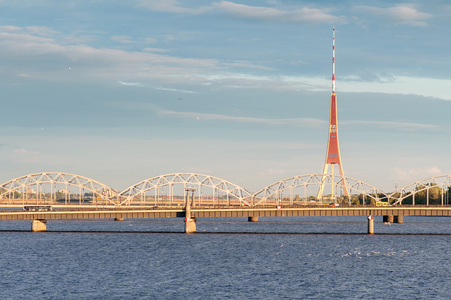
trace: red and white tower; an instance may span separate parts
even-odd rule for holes
[[[350,196],[346,180],[345,181],[344,176],[339,147],[338,135],[337,108],[337,99],[335,91],[335,29],[333,26],[333,47],[332,70],[332,92],[331,96],[329,136],[325,162],[322,180],[318,193],[317,198],[322,199],[326,182],[326,178],[328,174],[328,168],[331,164],[332,185],[331,191],[331,195],[335,200],[335,193],[334,186],[335,188],[334,177],[334,166],[337,165],[341,176],[342,177],[341,182],[342,191],[343,195],[348,197]]]

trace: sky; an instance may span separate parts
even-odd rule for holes
[[[336,1],[154,0],[38,1],[0,0],[0,75],[1,97],[0,138],[0,183],[23,175],[42,172],[63,172],[85,176],[121,190],[143,180],[165,174],[189,172],[211,175],[230,181],[253,193],[283,178],[323,172],[327,144],[332,70],[332,26],[336,28],[336,91],[338,103],[338,123],[342,165],[346,176],[363,181],[388,192],[424,178],[451,173],[450,151],[451,71],[451,1]]]

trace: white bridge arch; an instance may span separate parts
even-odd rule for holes
[[[194,173],[174,173],[172,174],[162,175],[144,180],[130,187],[119,193],[118,198],[121,204],[131,205],[136,204],[173,205],[184,205],[186,198],[186,194],[187,190],[191,191],[194,198],[194,205],[232,205],[249,206],[251,202],[252,194],[243,188],[226,180],[212,176]]]
[[[337,175],[311,174],[301,175],[283,179],[265,187],[253,195],[254,205],[277,204],[287,203],[288,200],[290,205],[297,204],[304,204],[307,202],[336,202],[340,199],[347,202],[352,200],[356,197],[363,204],[367,201],[373,199],[376,201],[384,201],[386,197],[385,193],[379,189],[362,181],[354,179],[349,177]],[[342,195],[327,195],[327,190],[331,191],[333,186],[333,190],[339,192],[343,184],[344,180],[351,195],[351,199],[347,199]],[[322,182],[325,184],[325,191],[322,199],[317,199],[317,193]]]
[[[12,204],[22,202],[22,204],[27,204],[27,202],[38,203],[54,203],[61,199],[57,199],[57,192],[64,196],[64,203],[67,204],[74,200],[79,200],[79,203],[87,201],[91,202],[95,202],[102,199],[106,204],[115,204],[114,200],[118,192],[110,187],[93,179],[78,175],[59,172],[43,172],[39,173],[30,174],[15,178],[0,185],[0,198],[3,202],[7,202]],[[90,192],[89,200],[86,197],[86,191]],[[46,186],[49,189],[45,190]]]
[[[422,203],[420,204],[430,205],[430,202],[435,202],[434,204],[446,205],[449,204],[449,195],[448,191],[451,186],[451,174],[446,175],[441,175],[425,178],[414,182],[398,189],[394,192],[388,196],[391,201],[394,205],[401,205],[403,201],[409,198],[412,202],[414,206],[416,201],[421,200],[426,203]]]

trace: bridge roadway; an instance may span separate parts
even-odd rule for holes
[[[316,216],[430,216],[451,216],[451,206],[397,206],[385,207],[363,206],[339,207],[279,207],[274,206],[268,207],[238,207],[190,207],[191,217],[202,218],[231,217],[293,217]],[[66,206],[53,206],[53,211],[28,211],[20,210],[10,206],[8,210],[0,205],[0,220],[38,220],[61,219],[114,219],[149,218],[186,218],[185,207],[139,207],[123,206],[93,207],[92,205],[72,206],[70,208]]]

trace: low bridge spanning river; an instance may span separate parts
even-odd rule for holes
[[[98,181],[79,175],[57,172],[43,172],[18,177],[0,185],[0,220],[32,220],[32,231],[46,231],[46,220],[59,219],[113,219],[118,220],[140,218],[185,218],[185,233],[196,232],[196,218],[247,217],[251,221],[258,221],[259,217],[345,216],[368,216],[371,224],[373,216],[383,216],[384,222],[403,223],[403,216],[450,216],[449,193],[451,186],[451,175],[442,175],[420,180],[389,193],[384,192],[377,188],[362,181],[343,176],[318,174],[299,175],[281,180],[267,186],[253,193],[229,181],[212,176],[194,173],[175,173],[153,177],[137,183],[120,192]],[[339,191],[341,186],[346,186],[348,191],[346,195]],[[321,197],[317,197],[319,186],[323,192]]]
[[[77,207],[55,206],[46,211],[34,211],[16,210],[9,207],[8,211],[5,206],[0,212],[0,221],[15,220],[32,220],[32,231],[46,231],[46,220],[65,219],[113,219],[117,220],[147,218],[183,218],[185,222],[185,232],[190,233],[197,231],[195,225],[197,218],[246,218],[250,221],[258,221],[258,217],[279,217],[340,216],[383,216],[386,222],[403,223],[403,216],[451,216],[451,207],[439,206],[434,207],[430,206],[416,207],[409,206],[377,207],[368,206],[332,207],[324,206],[310,207],[274,206],[268,207],[192,207],[188,205],[184,207],[113,207],[95,207],[85,205]],[[50,208],[50,206],[37,206],[42,210]]]

